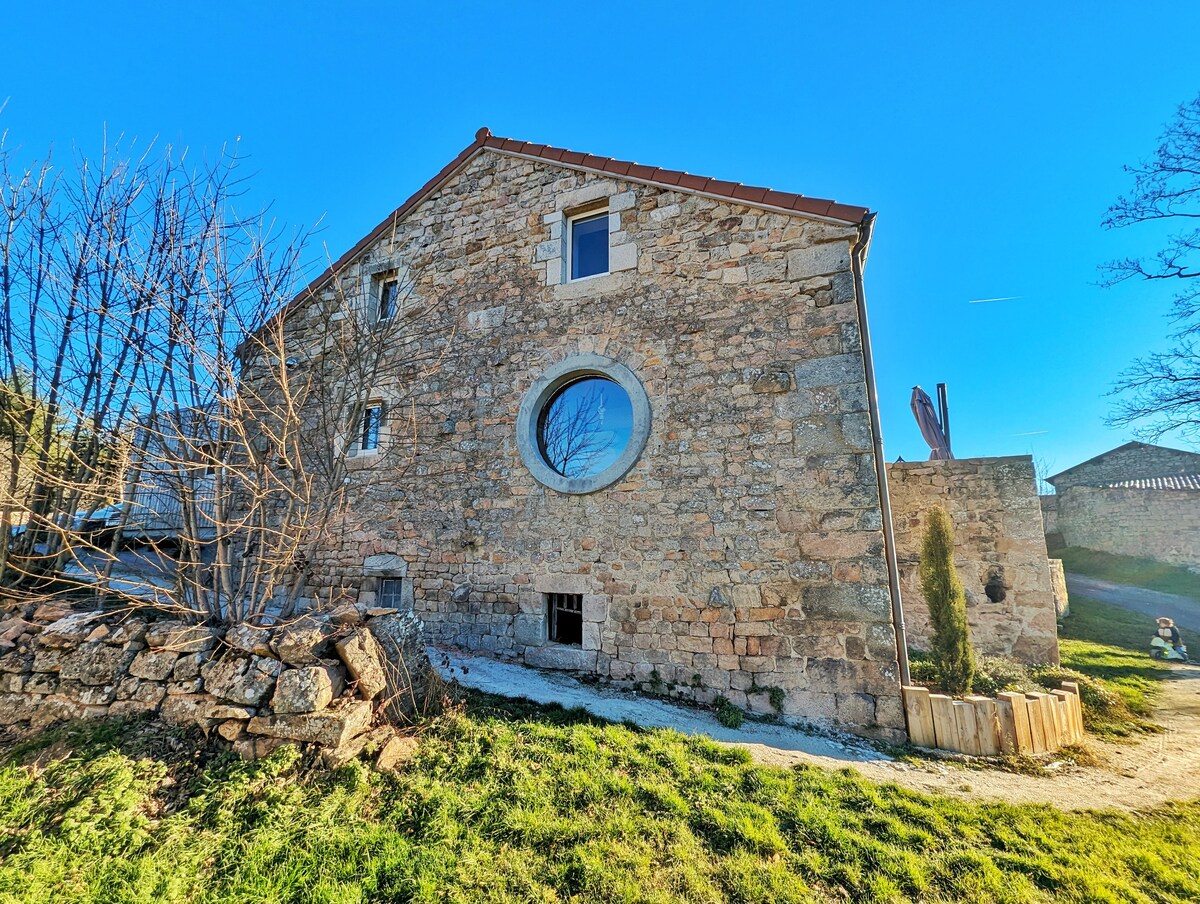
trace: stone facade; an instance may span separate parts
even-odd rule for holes
[[[363,296],[374,274],[393,267],[412,282],[416,326],[395,358],[437,359],[440,366],[375,388],[408,418],[384,436],[385,453],[407,462],[404,479],[372,480],[373,462],[362,462],[349,479],[352,513],[314,570],[315,594],[368,598],[385,574],[363,563],[394,556],[393,578],[403,580],[431,640],[546,667],[572,669],[706,703],[721,695],[740,706],[771,712],[769,688],[783,689],[783,713],[890,738],[904,735],[856,291],[850,263],[859,228],[485,149],[341,267],[334,282],[294,304],[284,325],[290,349],[312,367],[344,299]],[[600,355],[633,371],[648,395],[652,427],[642,456],[617,483],[584,496],[557,492],[536,482],[520,457],[515,426],[524,395],[546,370],[576,355]],[[610,273],[572,282],[565,278],[564,216],[599,205],[610,213]],[[571,647],[547,641],[547,593],[582,595],[583,644]]]
[[[1058,494],[1058,531],[1065,546],[1080,547],[1113,554],[1152,559],[1169,564],[1191,568],[1200,568],[1200,490],[1074,486]]]
[[[1074,486],[1101,486],[1112,483],[1149,478],[1200,474],[1200,454],[1141,442],[1130,442],[1050,477],[1048,481],[1059,493]]]
[[[927,648],[930,632],[928,609],[919,591],[919,554],[928,508],[943,505],[955,525],[956,567],[966,591],[973,647],[979,652],[1014,657],[1030,663],[1057,663],[1059,659],[1054,592],[1031,456],[889,463],[888,476],[908,642],[915,649]]]

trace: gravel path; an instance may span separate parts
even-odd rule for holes
[[[747,722],[738,730],[723,728],[709,713],[645,696],[586,685],[563,673],[544,672],[484,657],[431,648],[431,659],[441,664],[443,676],[484,692],[546,704],[557,703],[568,708],[580,707],[594,715],[614,722],[629,721],[645,727],[670,728],[692,735],[707,735],[719,743],[746,748],[758,763],[786,767],[802,762],[828,768],[854,768],[870,780],[893,783],[927,794],[946,794],[976,801],[1049,804],[1065,810],[1108,809],[1131,811],[1151,808],[1171,799],[1193,799],[1200,791],[1195,782],[1200,773],[1200,665],[1175,665],[1155,718],[1166,730],[1135,743],[1116,744],[1092,739],[1087,744],[1100,763],[1094,767],[1059,763],[1051,775],[1033,776],[939,761],[903,763],[851,738],[808,733],[789,727]]]
[[[1200,600],[1131,586],[1118,584],[1080,575],[1068,573],[1066,577],[1069,594],[1077,594],[1144,614],[1152,618],[1163,616],[1171,617],[1181,628],[1200,633]]]

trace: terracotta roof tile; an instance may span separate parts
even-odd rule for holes
[[[536,157],[567,165],[583,166],[632,180],[677,186],[683,189],[736,200],[752,205],[767,205],[773,208],[798,211],[854,224],[862,223],[870,213],[868,209],[790,193],[698,176],[681,171],[650,167],[631,162],[599,157],[555,147],[493,136],[484,126],[476,132],[475,140],[381,223],[352,247],[277,314],[282,317],[293,306],[322,289],[332,276],[354,259],[476,154],[484,148]]]

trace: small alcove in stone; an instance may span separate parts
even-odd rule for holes
[[[999,603],[1005,601],[1007,594],[1007,588],[1004,576],[1004,567],[999,565],[993,565],[988,570],[987,576],[984,587],[984,592],[990,602]]]

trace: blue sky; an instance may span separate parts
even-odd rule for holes
[[[927,454],[907,405],[912,385],[948,382],[957,455],[1037,454],[1058,471],[1132,437],[1104,426],[1110,384],[1132,357],[1166,346],[1169,293],[1161,284],[1098,288],[1096,266],[1109,257],[1154,249],[1153,235],[1101,230],[1104,208],[1129,184],[1120,167],[1148,154],[1176,105],[1200,92],[1200,3],[923,4],[546,4],[225,3],[19,4],[6,9],[0,89],[9,141],[33,153],[98,148],[103,130],[212,151],[237,138],[254,174],[252,197],[290,225],[322,224],[318,237],[337,256],[455,155],[484,123],[502,135],[870,206],[879,214],[867,285],[888,459]],[[1008,296],[1010,301],[970,305],[969,300]]]

